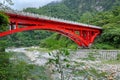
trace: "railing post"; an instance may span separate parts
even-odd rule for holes
[[[18,29],[18,22],[16,22],[15,30],[16,29]]]

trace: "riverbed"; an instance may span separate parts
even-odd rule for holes
[[[91,68],[92,67],[100,71],[106,71],[110,73],[114,72],[115,73],[114,75],[120,76],[120,64],[102,64],[101,60],[99,59],[98,59],[94,61],[90,60],[85,60],[81,58],[86,58],[88,57],[87,52],[88,54],[89,50],[78,50],[76,51],[75,51],[70,54],[72,56],[70,57],[71,63],[69,63],[73,66],[76,66],[75,68],[75,69],[80,70],[87,68]],[[43,52],[42,47],[40,50],[39,47],[23,47],[25,48],[21,47],[23,48],[10,48],[6,49],[6,52],[13,52],[22,53],[26,55],[33,64],[40,66],[45,66],[48,61],[48,59],[53,58],[53,56],[51,56],[48,54],[49,52],[47,49],[45,52],[45,48]],[[77,63],[77,65],[81,63],[84,63],[84,66],[78,66],[77,67],[75,63]],[[56,77],[59,75],[54,74],[54,77]],[[65,71],[69,73],[69,70],[67,70]],[[78,80],[82,77],[77,76],[79,77],[76,78],[80,78]],[[52,51],[50,52],[54,52],[56,51]],[[72,76],[73,78],[73,75]]]

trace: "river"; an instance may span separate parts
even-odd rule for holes
[[[73,52],[72,53],[70,58],[71,62],[70,64],[74,66],[77,65],[73,63],[74,62],[78,63],[76,64],[79,65],[77,64],[83,63],[86,65],[82,66],[76,66],[75,69],[79,70],[84,69],[87,67],[87,68],[91,68],[92,67],[98,70],[103,71],[107,71],[107,72],[112,71],[117,73],[114,75],[120,75],[119,70],[120,72],[120,64],[114,64],[116,65],[112,64],[102,64],[101,60],[98,60],[100,59],[94,61],[88,60],[84,60],[80,58],[84,58],[88,57],[87,52],[88,54],[89,50],[78,50]],[[38,51],[39,47],[23,47],[25,48],[21,47],[23,48],[10,48],[6,49],[6,52],[11,52],[24,53],[30,60],[33,64],[41,66],[47,65],[46,64],[48,60],[49,59],[54,57],[52,56],[50,56],[47,51],[42,51],[42,48],[39,50]],[[66,70],[66,72],[69,72],[69,70]],[[59,76],[55,74],[54,76],[57,77],[55,76]],[[80,78],[78,80],[82,77],[77,76]],[[55,52],[54,50],[53,52]],[[113,72],[109,72],[111,73]]]

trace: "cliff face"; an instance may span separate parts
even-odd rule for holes
[[[105,11],[110,9],[115,6],[120,6],[120,0],[63,0],[62,3],[63,3],[70,8],[78,11],[79,12],[92,11]]]

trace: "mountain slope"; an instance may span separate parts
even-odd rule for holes
[[[29,12],[35,13],[48,16],[56,17],[68,20],[79,21],[82,15],[85,13],[89,12],[93,14],[93,15],[97,13],[98,12],[106,11],[110,10],[114,7],[116,6],[120,6],[120,0],[63,0],[60,2],[54,2],[50,3],[45,6],[37,8],[28,8],[24,9],[24,11]]]

